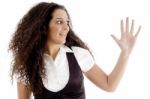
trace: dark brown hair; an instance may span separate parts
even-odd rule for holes
[[[26,84],[30,87],[34,94],[36,94],[40,92],[42,87],[42,79],[46,77],[44,64],[43,59],[43,55],[47,39],[48,31],[48,25],[51,20],[53,16],[52,17],[53,12],[57,9],[61,9],[65,10],[68,15],[69,19],[70,18],[68,13],[64,6],[55,3],[51,3],[41,2],[30,9],[27,13],[20,21],[15,32],[16,33],[14,33],[9,45],[9,50],[11,50],[13,54],[12,67],[11,74],[12,80],[14,75],[19,75],[19,79],[24,79]],[[74,46],[76,46],[84,48],[88,50],[90,50],[88,48],[82,40],[75,34],[70,25],[70,29],[69,32],[67,36],[65,45],[69,47]]]

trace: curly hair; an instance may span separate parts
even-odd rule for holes
[[[69,18],[70,19],[69,15],[65,7],[62,5],[61,5],[51,2],[52,3],[42,2],[32,7],[23,17],[18,24],[18,25],[13,35],[9,45],[9,50],[11,50],[13,54],[12,66],[11,75],[12,80],[15,74],[19,75],[19,78],[24,80],[27,85],[29,85],[30,88],[34,94],[38,94],[41,91],[42,87],[42,79],[46,77],[44,63],[43,59],[43,55],[47,39],[48,31],[48,25],[51,20],[53,17],[52,15],[55,10],[57,9],[61,9],[65,10]],[[65,45],[69,47],[74,46],[76,46],[84,48],[88,50],[90,49],[86,46],[86,45],[73,31],[71,25],[70,27],[69,25],[70,29],[66,38],[66,42]]]

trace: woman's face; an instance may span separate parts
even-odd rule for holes
[[[66,41],[66,37],[68,33],[69,29],[69,19],[67,14],[65,10],[61,9],[57,9],[53,12],[52,17],[52,19],[49,23],[48,37],[48,41],[49,43],[58,44],[64,44]]]

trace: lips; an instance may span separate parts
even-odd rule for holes
[[[60,33],[59,35],[63,37],[67,36],[66,35],[66,33]]]

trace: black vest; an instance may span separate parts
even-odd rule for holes
[[[66,86],[61,90],[57,92],[53,92],[47,89],[43,86],[43,89],[41,94],[34,96],[34,99],[85,99],[84,83],[83,79],[83,75],[79,65],[73,53],[66,53],[68,61],[69,67],[69,74],[70,72],[69,80]]]

